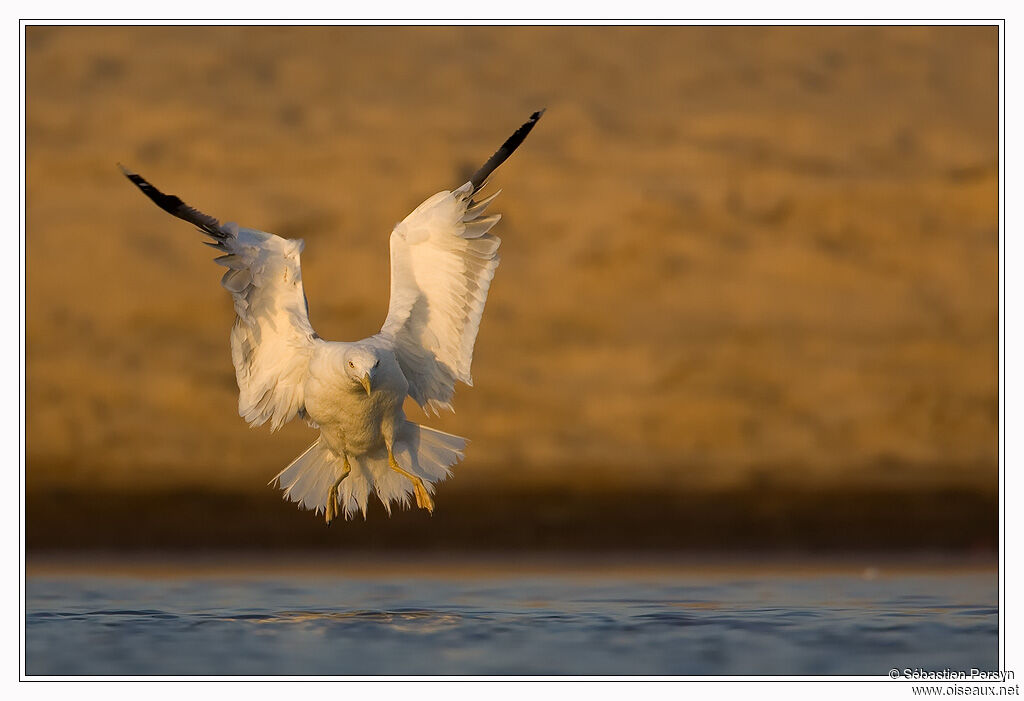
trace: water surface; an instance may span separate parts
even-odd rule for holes
[[[361,674],[682,674],[886,674],[890,668],[997,669],[997,580],[995,571],[838,572],[710,572],[698,568],[626,574],[620,572],[575,574],[567,568],[551,571],[475,576],[472,571],[424,576],[402,570],[353,576],[333,571],[292,575],[245,573],[102,576],[46,572],[27,580],[26,664],[29,675],[238,674]]]

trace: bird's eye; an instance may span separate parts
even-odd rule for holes
[[[348,362],[349,367],[354,369],[354,363],[351,361]]]

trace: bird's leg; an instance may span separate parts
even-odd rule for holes
[[[401,468],[395,459],[390,445],[387,446],[389,465],[392,470],[402,475],[411,481],[413,485],[417,506],[425,509],[432,514],[434,507],[433,499],[427,490],[421,478]]]
[[[325,513],[326,521],[328,525],[340,514],[340,510],[338,502],[338,489],[341,483],[349,474],[351,469],[347,454],[343,454],[344,461],[342,474],[334,483],[330,488],[329,491]]]

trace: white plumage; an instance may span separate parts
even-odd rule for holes
[[[390,514],[393,501],[407,506],[411,494],[419,507],[433,511],[433,484],[449,475],[449,468],[463,458],[466,440],[407,421],[401,405],[408,394],[428,413],[450,408],[457,381],[471,385],[471,358],[490,283],[498,264],[500,239],[488,233],[501,217],[484,213],[496,194],[474,201],[488,176],[518,147],[544,111],[534,113],[463,187],[431,196],[394,228],[391,235],[391,298],[387,317],[379,334],[351,344],[321,340],[309,322],[300,264],[303,242],[217,220],[156,189],[142,177],[122,168],[126,176],[164,210],[197,226],[223,254],[215,261],[227,268],[221,283],[232,295],[236,316],[231,333],[231,350],[239,391],[239,414],[253,427],[269,422],[272,431],[299,415],[321,430],[316,441],[273,479],[300,508],[324,512],[328,523],[339,514],[349,517],[360,510],[365,517],[369,496],[376,494]]]

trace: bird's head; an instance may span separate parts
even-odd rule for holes
[[[371,393],[380,364],[380,358],[374,349],[358,346],[353,346],[347,350],[343,358],[343,367],[346,374],[355,384],[361,385],[368,395]]]

